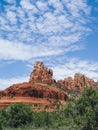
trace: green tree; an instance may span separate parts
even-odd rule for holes
[[[6,109],[1,109],[0,112],[0,130],[2,130],[7,126],[8,122],[8,115],[6,111]]]
[[[17,128],[16,127],[28,124],[32,122],[33,120],[33,112],[31,107],[29,107],[31,106],[23,103],[17,103],[12,105],[11,105],[8,110],[9,118],[9,126],[13,127]]]
[[[97,107],[98,103],[98,92],[95,90],[89,87],[87,88],[85,88],[81,96],[76,100],[75,105],[75,109],[73,111],[73,115],[75,115],[74,118],[75,116],[74,120],[74,124],[79,127],[80,130],[97,130],[98,118],[96,117],[96,113],[98,116],[98,111]]]

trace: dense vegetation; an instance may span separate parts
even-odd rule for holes
[[[50,113],[46,112],[45,111],[36,113],[37,112],[33,112],[32,108],[28,105],[22,103],[18,103],[10,106],[10,107],[3,109],[0,110],[0,130],[6,130],[4,129],[11,130],[51,130],[98,130],[98,91],[91,88],[85,88],[85,89],[81,95],[82,96],[77,97],[77,98],[69,100],[62,110],[55,111]]]

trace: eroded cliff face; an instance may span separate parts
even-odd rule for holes
[[[43,62],[36,62],[34,65],[34,69],[31,74],[30,77],[30,78],[29,82],[32,83],[42,83],[50,85],[52,85],[55,81],[53,78],[53,73],[52,69],[49,69],[44,66]]]

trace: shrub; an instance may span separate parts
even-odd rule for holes
[[[5,109],[0,109],[0,130],[2,130],[7,126],[8,122],[8,115]]]
[[[32,109],[29,105],[22,103],[18,103],[11,105],[8,110],[9,118],[9,124],[8,122],[9,126],[13,127],[17,128],[16,127],[28,124],[32,122],[33,120],[33,115],[32,117],[33,113]]]

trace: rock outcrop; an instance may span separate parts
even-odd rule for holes
[[[44,66],[43,62],[36,62],[34,66],[34,70],[32,72],[30,76],[30,78],[29,82],[32,83],[42,83],[50,85],[52,85],[55,81],[53,78],[53,73],[52,69],[49,69],[45,67]]]
[[[52,86],[41,84],[33,84],[26,82],[25,83],[17,84],[15,84],[4,90],[6,91],[2,92],[2,94],[8,97],[20,97],[18,96],[25,97],[29,97],[44,98],[48,98],[57,99],[66,100],[67,96],[68,95],[64,92],[62,90],[61,92],[59,88],[55,88]]]
[[[3,91],[0,91],[0,107],[4,107],[8,106],[13,103],[18,102],[23,102],[31,104],[34,108],[34,104],[37,104],[37,106],[41,106],[36,110],[39,111],[39,109],[43,110],[43,106],[45,108],[47,107],[49,110],[50,112],[50,108],[51,106],[54,110],[56,106],[56,102],[59,101],[61,102],[61,106],[66,103],[67,96],[66,92],[63,91],[58,88],[53,86],[55,82],[56,85],[56,81],[53,78],[53,71],[50,69],[46,68],[42,62],[36,62],[34,65],[34,69],[31,74],[30,77],[29,82],[27,82],[19,84],[15,84],[9,87]]]
[[[68,90],[76,91],[78,89],[80,91],[82,91],[84,87],[95,87],[96,83],[95,84],[94,80],[91,79],[82,74],[78,73],[77,72],[74,76],[74,80],[72,77],[65,78],[64,80],[59,80],[57,81],[57,85],[59,88],[63,88],[65,91]]]

